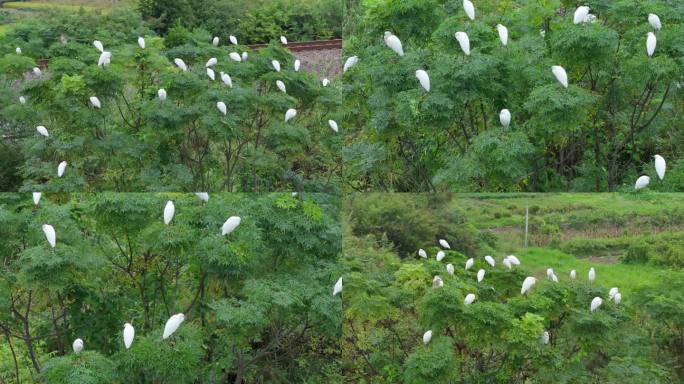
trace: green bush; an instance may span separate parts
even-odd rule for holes
[[[622,259],[623,262],[629,264],[640,264],[647,263],[650,258],[650,253],[651,247],[646,244],[637,244],[639,243],[630,245],[625,253]]]

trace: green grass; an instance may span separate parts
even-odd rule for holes
[[[83,5],[74,5],[54,3],[32,2],[8,2],[3,4],[3,8],[37,11],[58,10],[78,12],[82,8],[86,10],[95,10],[96,8],[91,6]]]

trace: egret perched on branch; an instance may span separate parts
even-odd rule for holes
[[[477,273],[477,281],[480,282],[482,281],[485,275],[485,270],[483,269],[479,269]]]
[[[436,259],[437,261],[441,261],[445,256],[445,255],[444,251],[440,251],[442,250],[438,251],[437,256],[436,254]]]
[[[579,24],[584,22],[586,18],[589,13],[590,9],[588,6],[581,6],[576,9],[576,10],[574,14],[573,21],[574,24]]]
[[[205,67],[212,67],[218,63],[218,62],[217,58],[213,57],[209,59],[205,65]]]
[[[109,65],[111,61],[112,54],[108,51],[106,51],[101,53],[99,58],[98,61],[98,66],[104,67]]]
[[[220,40],[218,36],[217,38],[216,35],[212,40],[212,45],[214,46],[218,46]]]
[[[465,306],[472,304],[476,298],[475,294],[469,293],[471,294],[467,294],[464,300],[464,305],[467,305]]]
[[[22,105],[26,104],[26,100],[27,101],[25,96],[21,96],[20,95],[19,100]]]
[[[602,304],[603,300],[599,297],[595,297],[591,302],[590,308],[591,312],[593,312],[597,310]]]
[[[439,239],[439,243],[443,248],[450,249],[450,245],[449,244],[445,239]]]
[[[234,61],[241,62],[242,60],[242,58],[239,53],[235,52],[231,52],[229,55],[230,58]]]
[[[83,350],[84,346],[83,340],[79,338],[78,338],[73,342],[72,346],[74,353],[78,354]]]
[[[163,339],[165,339],[172,335],[179,327],[185,319],[184,314],[180,313],[173,315],[167,320],[163,333]]]
[[[45,137],[49,137],[49,134],[47,128],[43,126],[37,126],[36,129],[39,134]]]
[[[227,113],[227,108],[226,104],[222,101],[218,101],[216,105],[218,110],[225,116]]]
[[[213,81],[215,80],[215,74],[214,70],[210,68],[206,68],[206,72],[209,78]]]
[[[638,178],[635,184],[635,190],[639,190],[644,188],[648,186],[650,182],[650,177],[645,175]]]
[[[454,268],[453,264],[449,263],[446,267],[448,274],[452,275],[453,277],[454,273]]]
[[[502,109],[499,116],[501,124],[504,128],[508,128],[510,126],[511,118],[511,114],[509,110],[507,109]]]
[[[130,349],[131,346],[134,338],[135,331],[133,326],[129,323],[125,323],[123,332],[123,336],[124,344],[126,349]]]
[[[647,36],[647,40],[646,44],[647,48],[647,53],[649,57],[652,57],[655,51],[657,43],[657,39],[654,33],[652,32],[648,32]]]
[[[95,96],[91,96],[90,99],[89,99],[92,106],[99,109],[100,107],[101,109],[101,103],[99,99]]]
[[[165,225],[169,225],[169,224],[173,218],[175,213],[175,208],[174,204],[170,199],[166,204],[163,213],[163,217],[164,223]]]
[[[661,21],[658,15],[652,13],[648,15],[648,19],[649,23],[653,29],[658,31],[661,30],[662,26]]]
[[[592,267],[591,267],[588,273],[588,279],[590,283],[593,283],[595,281],[596,275],[595,269]]]
[[[234,231],[240,224],[241,222],[241,218],[237,216],[232,216],[226,220],[222,226],[222,235],[228,235]]]
[[[204,202],[208,202],[209,198],[209,194],[206,192],[196,192],[195,194],[200,200]]]
[[[43,226],[42,224],[42,229],[47,240],[51,247],[51,248],[55,248],[56,244],[56,234],[55,230],[53,226],[49,224],[44,224]]]
[[[272,60],[272,65],[274,69],[278,72],[280,72],[281,68],[280,63],[276,60]]]
[[[65,161],[61,161],[58,166],[57,173],[58,177],[62,177],[65,171],[67,164],[67,162]]]
[[[508,29],[504,26],[501,24],[497,24],[496,28],[501,42],[503,46],[507,46],[508,42]]]
[[[432,337],[432,330],[429,330],[425,332],[422,339],[424,344],[426,344],[427,345],[430,341]]]
[[[328,123],[330,127],[333,131],[337,133],[339,130],[339,128],[337,122],[333,120],[328,120]]]
[[[434,277],[432,282],[433,286],[433,288],[438,288],[443,287],[443,281],[440,276],[439,277],[438,275]]]
[[[426,92],[430,92],[430,80],[427,72],[426,71],[421,69],[422,70],[417,70],[415,74],[416,78],[419,80],[420,84]]]
[[[565,70],[562,66],[553,66],[552,68],[552,72],[558,81],[566,88],[568,88],[568,79],[567,74]]]
[[[296,109],[288,109],[285,114],[285,122],[287,122],[292,119],[297,115],[297,113]]]
[[[460,46],[465,55],[470,55],[470,44],[468,35],[464,32],[461,31],[457,32],[454,35]]]
[[[474,264],[474,258],[470,258],[466,261],[465,266],[465,270],[469,270]]]
[[[570,278],[573,280],[577,279],[576,278],[576,269],[575,271],[574,269],[570,271]]]
[[[418,255],[423,258],[427,258],[427,254],[425,250],[423,249],[419,249],[418,251]]]
[[[465,11],[465,12],[470,19],[470,20],[474,20],[475,18],[475,9],[473,3],[469,0],[463,0],[463,7]]]
[[[300,69],[301,63],[299,59],[296,59],[294,62],[294,69],[297,73]]]
[[[529,276],[528,275],[523,282],[521,290],[521,294],[525,295],[532,287],[536,282],[536,278]]]
[[[404,53],[403,49],[402,44],[399,38],[387,30],[384,34],[384,40],[387,46],[400,56],[404,56]]]
[[[221,72],[220,75],[223,82],[223,83],[231,88],[233,87],[232,81],[231,77],[228,74]]]
[[[158,90],[158,97],[162,102],[166,100],[167,96],[167,93],[165,89],[162,88]]]
[[[489,255],[486,255],[484,258],[487,263],[491,266],[494,267],[495,265],[495,261],[493,257]]]
[[[287,93],[286,91],[286,87],[284,83],[280,80],[277,80],[276,83],[277,88],[283,93]]]
[[[20,47],[16,47],[15,51],[17,55],[21,55],[22,53],[22,49]]]
[[[104,48],[102,42],[98,40],[94,40],[93,43],[97,50],[101,52],[101,53],[104,52]]]
[[[145,43],[145,39],[142,37],[138,37],[138,44],[141,49],[145,49],[146,44]]]
[[[358,63],[359,59],[358,56],[354,56],[350,57],[346,60],[343,68],[343,72],[345,72],[347,71]]]
[[[183,60],[179,58],[175,58],[174,61],[175,64],[184,72],[188,70],[188,68],[184,61]]]
[[[322,81],[322,85],[323,87],[327,87],[330,83],[329,79],[325,78]]]
[[[343,282],[342,277],[340,277],[335,284],[333,288],[333,296],[334,296],[342,292],[343,286]]]
[[[660,180],[663,180],[665,175],[666,169],[666,164],[665,160],[662,156],[658,155],[654,155],[655,161],[655,166],[656,172]]]
[[[229,41],[234,45],[238,45],[238,41],[236,37],[232,35],[229,36]]]
[[[33,200],[34,204],[34,205],[38,205],[40,201],[42,194],[41,192],[33,192],[32,195]]]

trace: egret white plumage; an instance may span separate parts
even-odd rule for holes
[[[215,36],[212,40],[212,45],[214,46],[218,46],[220,40],[219,37]]]
[[[138,37],[138,44],[141,49],[145,49],[146,44],[145,43],[145,39],[142,37]]]
[[[248,53],[246,52],[242,52],[242,53],[241,57],[242,61],[247,61],[248,59]]]
[[[536,282],[536,278],[529,276],[528,275],[523,282],[521,290],[521,294],[526,294],[532,287]]]
[[[496,28],[501,42],[503,46],[507,46],[508,42],[508,29],[504,26],[500,24],[497,24]]]
[[[241,62],[242,60],[242,58],[240,54],[236,52],[231,52],[229,55],[230,59],[231,59],[234,61]]]
[[[62,177],[66,169],[67,163],[66,161],[61,161],[58,166],[57,173],[58,177]]]
[[[427,258],[427,254],[425,250],[423,249],[419,249],[418,251],[418,255],[423,258]]]
[[[209,194],[206,192],[196,192],[195,194],[200,200],[204,202],[208,202],[209,198]]]
[[[550,340],[550,336],[548,331],[544,331],[542,334],[541,338],[541,342],[544,344],[548,344]]]
[[[126,349],[130,349],[131,346],[134,338],[135,331],[133,326],[129,323],[125,323],[123,332],[123,336],[124,344]]]
[[[589,14],[590,8],[587,6],[581,6],[576,9],[576,10],[574,14],[573,21],[574,24],[579,24],[583,22],[588,14]]]
[[[221,79],[223,83],[231,88],[233,87],[232,81],[231,77],[227,74],[223,72],[220,72]]]
[[[657,43],[657,39],[654,33],[652,32],[648,32],[647,37],[646,45],[647,49],[647,53],[649,57],[652,57],[655,51]]]
[[[635,190],[639,190],[644,188],[648,186],[650,182],[650,177],[645,175],[638,178],[635,184]]]
[[[101,52],[101,53],[104,52],[104,48],[102,42],[98,40],[94,40],[93,43],[97,50]]]
[[[554,273],[553,269],[551,268],[547,268],[546,273],[547,274],[547,278],[549,278],[550,280],[551,275],[555,274]]]
[[[487,263],[491,266],[494,267],[495,265],[495,261],[493,257],[489,255],[486,255],[484,258]]]
[[[297,115],[297,113],[296,109],[288,109],[285,114],[285,122],[287,122],[292,119]]]
[[[460,46],[465,55],[470,55],[470,44],[468,35],[464,32],[461,31],[457,32],[454,35]]]
[[[276,60],[272,60],[272,65],[274,69],[278,72],[280,72],[281,68],[280,63]]]
[[[504,258],[502,262],[503,265],[509,269],[512,269],[512,265],[509,259],[508,258]]]
[[[215,74],[214,70],[210,68],[206,68],[206,72],[209,78],[213,81],[215,80]]]
[[[596,275],[595,269],[592,267],[591,267],[588,273],[588,279],[590,283],[593,283],[595,281]]]
[[[443,287],[443,281],[440,276],[436,276],[433,278],[432,285],[433,283],[433,288],[438,288]]]
[[[231,216],[226,220],[222,226],[222,235],[228,235],[234,231],[240,224],[241,222],[241,218],[237,216]]]
[[[40,201],[42,194],[41,192],[34,192],[32,193],[32,197],[34,204],[34,205],[38,205]]]
[[[510,126],[511,118],[511,114],[509,110],[507,109],[502,109],[499,116],[501,124],[504,128],[508,128]]]
[[[164,101],[165,101],[167,97],[167,93],[165,89],[161,88],[162,89],[159,89],[157,93],[158,95],[159,100],[163,102]]]
[[[337,133],[339,130],[339,128],[337,122],[333,120],[328,120],[328,123],[330,127],[333,131]]]
[[[83,350],[84,346],[83,340],[79,338],[78,338],[73,342],[72,346],[74,353],[78,354]]]
[[[25,96],[21,96],[20,95],[19,100],[22,105],[26,104],[26,102],[27,100]]]
[[[56,234],[55,230],[53,226],[49,224],[44,224],[43,226],[42,224],[42,229],[47,240],[51,247],[51,248],[55,248],[56,244]]]
[[[611,301],[618,292],[618,288],[616,287],[612,287],[609,291],[609,299],[611,299]]]
[[[438,251],[436,255],[436,259],[437,261],[441,261],[445,256],[445,252],[440,250],[441,251]]]
[[[36,76],[40,77],[42,76],[42,72],[39,67],[34,67],[32,70],[33,74]]]
[[[465,266],[465,270],[469,270],[474,264],[474,258],[470,258],[466,261]]]
[[[15,51],[17,55],[21,55],[22,53],[22,49],[20,47],[16,47]]]
[[[163,339],[165,339],[172,335],[179,327],[185,319],[184,313],[173,314],[167,321],[163,333]]]
[[[658,15],[651,13],[648,15],[648,19],[649,23],[653,29],[658,31],[661,30],[662,26],[661,21]]]
[[[449,263],[446,267],[448,274],[453,275],[454,275],[454,268],[453,264]]]
[[[164,223],[165,225],[169,225],[169,224],[173,218],[175,213],[175,206],[173,202],[174,201],[169,200],[166,204],[163,213],[163,217]]]
[[[98,61],[98,66],[104,67],[109,65],[111,61],[112,54],[108,51],[105,51],[100,54]]]
[[[277,80],[276,83],[277,88],[283,93],[287,93],[286,91],[286,87],[284,83],[280,80]]]
[[[322,85],[323,87],[327,87],[330,83],[329,79],[325,78],[322,81]]]
[[[507,257],[511,263],[511,264],[515,265],[519,265],[521,264],[519,259],[514,255],[508,255]]]
[[[100,107],[101,109],[101,103],[99,99],[95,96],[91,96],[90,99],[89,99],[92,106],[99,109]]]
[[[617,292],[613,298],[613,302],[614,301],[616,305],[619,305],[621,301],[622,296],[620,295],[622,294],[618,292],[618,294]]]
[[[47,128],[43,126],[37,126],[36,129],[39,134],[45,137],[49,137],[49,134]]]
[[[430,341],[432,337],[432,330],[429,330],[425,332],[422,339],[424,344],[428,344]]]
[[[334,296],[342,292],[343,285],[342,278],[343,277],[340,277],[335,284],[333,288],[333,296]]]
[[[554,274],[556,273],[552,274],[550,277],[550,280],[557,283],[559,281],[556,275]]]
[[[552,68],[552,72],[558,81],[566,88],[568,88],[568,79],[567,74],[565,70],[562,66],[553,66]]]
[[[574,269],[570,271],[570,278],[573,280],[577,279],[576,278],[576,269],[575,271]]]
[[[470,0],[463,0],[463,7],[465,12],[470,19],[470,20],[474,20],[475,18],[475,8],[473,4]]]
[[[471,293],[470,293],[468,294],[467,294],[464,300],[464,305],[466,305],[466,306],[471,304],[475,301],[476,297],[475,294]]]
[[[420,84],[426,92],[430,92],[430,81],[428,73],[424,70],[417,70],[415,75],[418,80],[419,80]]]
[[[188,68],[184,61],[183,60],[179,58],[175,58],[174,61],[174,62],[177,66],[179,68],[184,72],[188,70]]]
[[[280,38],[280,40],[283,45],[287,45],[288,43],[288,41],[286,37],[281,35]]]
[[[656,172],[660,180],[663,180],[665,175],[666,169],[666,164],[665,160],[662,156],[658,155],[654,155]]]
[[[238,45],[238,41],[236,37],[232,35],[229,36],[229,41],[234,45]]]
[[[402,44],[399,38],[387,30],[384,35],[384,40],[387,46],[400,56],[404,56],[404,52],[403,49]]]
[[[359,59],[358,56],[351,56],[346,60],[343,68],[343,72],[345,72],[347,71],[358,63]]]
[[[218,63],[218,62],[217,58],[213,57],[209,59],[205,65],[205,67],[212,67]]]
[[[439,239],[439,243],[443,248],[450,249],[450,246],[448,242],[444,239]]]
[[[482,281],[485,275],[485,270],[483,269],[479,269],[477,273],[477,281],[480,282]]]
[[[300,69],[301,63],[299,59],[296,59],[294,62],[294,69],[297,73]]]
[[[592,299],[590,307],[591,312],[593,312],[597,310],[602,304],[603,300],[599,297],[596,297]]]

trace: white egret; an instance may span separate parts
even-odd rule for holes
[[[297,113],[296,109],[288,109],[285,114],[285,122],[287,122],[292,119],[297,115]]]
[[[549,332],[545,330],[542,334],[541,338],[541,342],[544,344],[548,344],[550,339],[550,337]]]
[[[453,264],[449,263],[446,267],[448,274],[452,275],[453,277],[455,270],[454,272],[454,268]]]
[[[570,278],[573,280],[577,279],[576,278],[576,269],[575,271],[574,269],[570,271]]]
[[[204,202],[208,202],[209,198],[209,194],[206,192],[196,192],[195,194],[200,200]]]
[[[428,344],[430,341],[432,337],[432,330],[429,330],[425,332],[422,339],[424,344]]]
[[[526,294],[532,287],[536,282],[536,278],[529,276],[528,275],[523,282],[521,290],[521,294]]]
[[[496,28],[501,42],[503,46],[507,46],[508,42],[508,29],[504,26],[501,24],[497,24]]]
[[[37,126],[36,129],[39,134],[45,137],[49,137],[49,134],[47,128],[43,126]]]
[[[576,9],[576,10],[574,14],[573,21],[574,24],[579,24],[583,22],[589,13],[590,9],[588,6],[581,6]]]
[[[56,234],[55,230],[53,226],[49,224],[44,224],[43,226],[42,224],[42,229],[47,240],[51,247],[51,248],[55,248],[56,244]]]
[[[173,314],[167,321],[163,333],[163,339],[165,339],[172,335],[179,327],[185,319],[184,313]]]
[[[41,192],[33,192],[32,195],[33,200],[34,204],[34,205],[38,205],[40,201],[42,194]]]
[[[653,29],[658,31],[661,30],[662,26],[661,21],[658,15],[652,13],[648,15],[648,19],[649,23]]]
[[[511,263],[511,264],[515,265],[519,265],[521,264],[519,259],[514,255],[508,255],[507,257]]]
[[[102,42],[98,40],[94,40],[93,43],[97,50],[101,52],[101,53],[104,52],[104,48]]]
[[[218,63],[218,62],[217,58],[213,57],[209,59],[205,65],[205,67],[212,67]]]
[[[614,301],[616,305],[619,305],[621,301],[621,293],[617,292],[613,298],[613,302]]]
[[[73,342],[72,346],[74,353],[78,354],[83,350],[84,346],[83,340],[79,338],[78,338]]]
[[[603,300],[599,297],[595,297],[591,302],[590,308],[591,312],[593,312],[597,310],[602,304]]]
[[[359,59],[358,56],[354,56],[350,57],[346,60],[343,68],[343,72],[345,72],[347,71],[358,63]]]
[[[220,40],[219,37],[215,36],[212,40],[212,45],[214,46],[218,46]]]
[[[277,88],[283,93],[287,93],[286,91],[286,87],[284,83],[280,80],[277,80],[276,83]]]
[[[61,161],[58,166],[57,173],[58,177],[62,177],[66,169],[67,163],[66,161]]]
[[[425,250],[423,249],[419,249],[418,251],[418,255],[423,258],[427,258],[427,254]]]
[[[595,281],[596,275],[595,269],[592,267],[591,267],[588,273],[588,279],[590,283],[593,283]]]
[[[20,95],[19,100],[22,105],[26,104],[26,98],[25,96],[21,96]]]
[[[146,44],[145,43],[145,39],[142,37],[138,37],[138,44],[141,49],[145,49]]]
[[[479,269],[477,273],[477,281],[480,282],[482,281],[485,275],[485,270],[483,269]]]
[[[655,51],[657,43],[657,39],[654,33],[652,32],[648,32],[647,37],[646,48],[647,46],[647,53],[649,57],[652,57]]]
[[[129,323],[125,323],[123,332],[123,336],[124,344],[126,349],[130,349],[131,346],[134,338],[135,331],[133,326]]]
[[[327,87],[330,83],[329,79],[325,78],[322,81],[322,86]]]
[[[213,81],[215,80],[215,74],[214,70],[210,68],[206,68],[206,72],[209,78]]]
[[[248,53],[243,51],[241,57],[242,61],[247,61],[248,59]]]
[[[384,38],[385,44],[397,54],[400,56],[404,56],[404,52],[403,49],[402,44],[399,38],[387,30],[384,35]]]
[[[442,250],[438,251],[437,255],[436,256],[436,260],[438,261],[442,261],[440,260],[444,259],[445,255],[444,251],[440,251]]]
[[[110,64],[112,55],[110,51],[106,51],[101,53],[99,58],[98,61],[98,66],[104,67]]]
[[[225,85],[229,86],[231,88],[233,87],[232,80],[230,76],[228,74],[221,72],[220,75],[221,75],[221,79]]]
[[[512,269],[512,265],[509,259],[508,258],[504,258],[502,262],[503,265],[509,269]]]
[[[658,155],[654,155],[655,161],[655,166],[656,172],[660,180],[663,180],[665,175],[666,169],[666,164],[665,160],[662,156]]]
[[[163,213],[163,217],[164,223],[165,225],[169,225],[169,224],[173,218],[175,213],[175,208],[174,204],[170,199],[166,204]]]
[[[229,36],[229,41],[234,45],[238,45],[238,41],[236,37],[232,35]]]
[[[280,40],[283,45],[287,45],[288,43],[288,41],[286,37],[281,35],[280,38]]]
[[[342,292],[343,285],[342,278],[343,277],[340,277],[335,284],[333,288],[333,296],[334,296]]]
[[[433,282],[433,288],[438,288],[443,287],[443,281],[440,276],[435,276],[433,279],[432,284]]]
[[[465,270],[469,270],[474,264],[474,258],[470,258],[466,261],[465,266]]]
[[[428,74],[425,70],[417,70],[415,74],[416,78],[419,80],[420,84],[424,89],[427,92],[431,91],[430,90],[430,80]]]
[[[475,294],[470,293],[468,294],[467,294],[464,300],[464,305],[467,305],[465,306],[472,304],[476,298]]]
[[[39,67],[34,67],[32,70],[33,74],[36,76],[40,77],[42,76],[42,72]]]
[[[552,71],[557,80],[566,88],[568,88],[568,79],[567,74],[565,70],[562,66],[552,66]]]
[[[333,120],[328,120],[328,123],[330,127],[333,131],[337,133],[339,130],[339,128],[337,122]]]
[[[15,51],[17,55],[21,55],[22,53],[22,49],[20,47],[16,47]]]
[[[618,292],[618,288],[616,287],[612,287],[609,291],[609,298],[611,301]]]
[[[443,248],[450,249],[450,245],[449,244],[445,239],[439,239],[439,243]]]
[[[184,72],[188,70],[188,68],[184,61],[183,60],[179,58],[175,58],[174,61],[175,64]]]
[[[91,96],[90,99],[89,99],[92,106],[99,109],[100,107],[101,109],[101,103],[99,99],[95,96]]]
[[[231,52],[229,55],[230,59],[231,59],[238,62],[242,61],[242,58],[239,53],[235,52]]]
[[[557,283],[558,281],[559,283],[559,281],[556,275],[555,274],[554,272],[550,277],[550,280]]]
[[[499,116],[501,124],[504,128],[508,128],[510,126],[511,118],[511,114],[509,110],[507,109],[502,109]]]
[[[301,63],[299,59],[296,59],[294,62],[294,69],[297,73],[300,69]]]
[[[648,186],[650,182],[650,177],[645,175],[638,178],[635,184],[635,190],[639,190],[644,188]]]
[[[487,263],[491,266],[494,267],[495,265],[495,261],[493,257],[489,255],[486,255],[484,258]]]
[[[161,88],[162,89],[159,89],[157,93],[158,95],[158,97],[162,102],[166,100],[167,96],[167,93],[165,89]]]
[[[548,279],[549,277],[549,280],[554,273],[553,269],[551,268],[547,268],[546,272],[547,276]]]
[[[470,0],[463,0],[463,7],[465,11],[465,12],[470,19],[470,20],[474,20],[475,18],[475,8],[473,4]]]
[[[218,101],[216,105],[218,110],[225,116],[227,113],[227,108],[226,104],[222,101]]]
[[[461,31],[457,32],[454,35],[460,46],[465,55],[470,55],[470,44],[468,35],[464,32]]]
[[[234,231],[240,224],[241,222],[241,218],[237,216],[231,216],[226,220],[222,226],[222,235],[228,235]]]
[[[280,63],[276,60],[272,60],[272,65],[275,70],[275,71],[280,72],[281,68]]]

